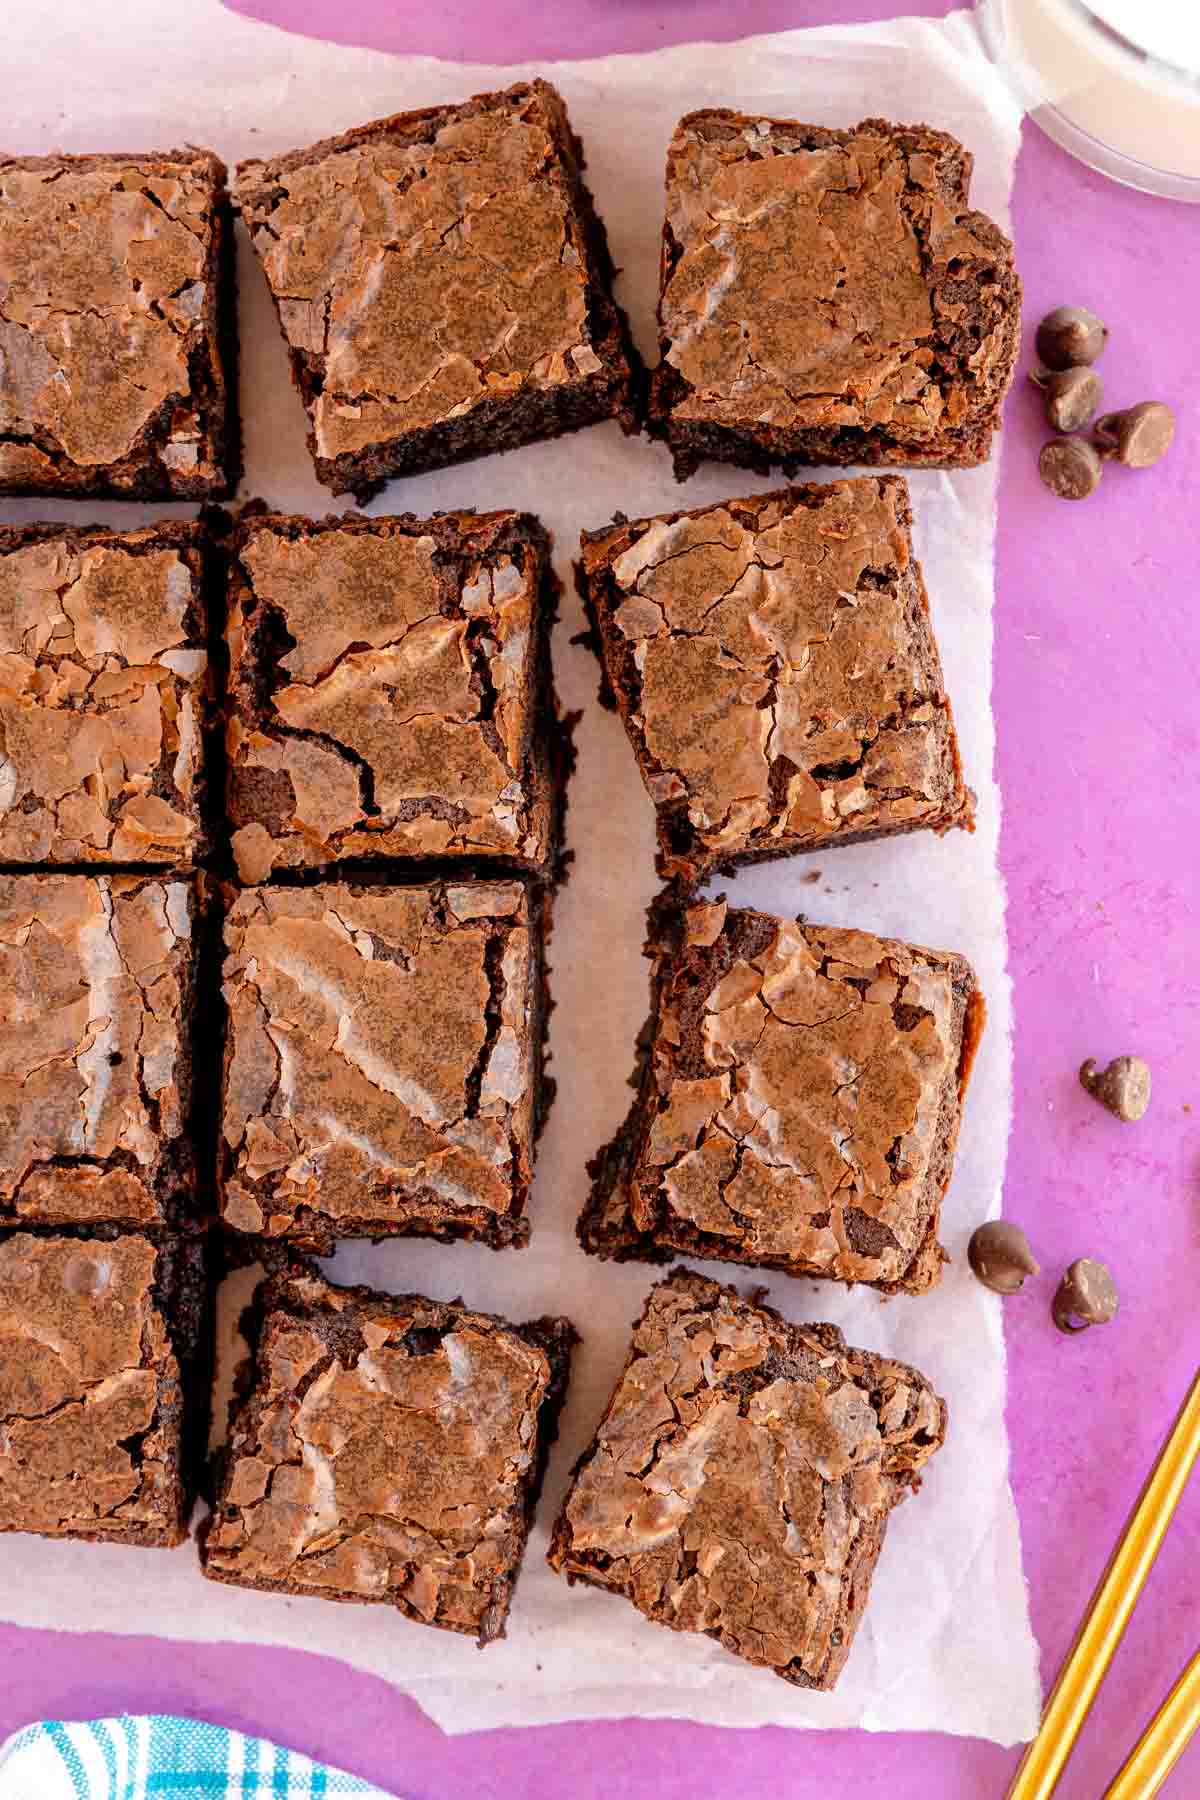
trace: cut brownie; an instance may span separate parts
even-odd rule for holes
[[[93,1233],[7,1234],[0,1238],[0,1529],[160,1547],[174,1546],[185,1537],[205,1423],[203,1358],[199,1351],[205,1305],[201,1247],[196,1243],[172,1244],[102,1228]]]
[[[698,1275],[678,1271],[653,1290],[635,1329],[630,1354],[594,1440],[580,1461],[552,1540],[548,1561],[562,1574],[622,1594],[653,1622],[715,1638],[729,1651],[803,1688],[831,1690],[841,1673],[863,1611],[892,1508],[920,1486],[920,1471],[945,1440],[946,1408],[923,1376],[909,1366],[848,1347],[833,1325],[790,1325],[774,1311]]]
[[[0,493],[133,499],[204,499],[232,494],[240,475],[241,449],[236,413],[233,247],[224,165],[208,151],[189,149],[159,153],[0,159]]]
[[[584,533],[578,577],[604,670],[602,698],[616,700],[657,812],[660,873],[687,886],[737,864],[912,830],[973,825],[973,797],[966,789],[919,562],[913,558],[908,490],[902,478],[889,476],[788,489]]]
[[[610,296],[613,273],[603,227],[581,178],[583,155],[557,91],[536,80],[468,101],[389,117],[273,160],[242,163],[237,172],[234,195],[266,272],[312,429],[308,438],[320,481],[364,501],[388,479],[539,440],[617,415],[631,429],[632,350],[623,318]]]
[[[939,1209],[951,1175],[963,1099],[984,1019],[984,1003],[965,959],[857,931],[816,926],[730,908],[720,899],[658,920],[653,1011],[638,1096],[623,1131],[592,1166],[596,1184],[579,1226],[584,1247],[602,1256],[663,1260],[678,1252],[914,1294],[937,1282],[945,1256],[938,1242]]]
[[[41,524],[0,529],[0,863],[189,864],[208,848],[204,735],[210,723],[211,687],[207,650],[206,533],[199,524],[167,522],[131,532]]]
[[[229,1225],[322,1250],[338,1237],[410,1234],[479,1239],[496,1248],[528,1242],[526,1211],[536,1131],[545,1097],[541,1070],[542,998],[540,906],[518,882],[376,887],[341,884],[249,890],[237,897],[226,921],[225,993],[229,1012],[224,1083],[223,1214]]]
[[[954,138],[923,125],[898,126],[873,118],[843,132],[716,109],[694,112],[681,120],[669,150],[659,313],[661,360],[651,381],[650,430],[670,445],[680,480],[710,457],[766,472],[772,465],[837,464],[966,467],[986,461],[1018,348],[1021,292],[1009,241],[990,219],[967,206],[973,159]]]
[[[192,1086],[196,893],[192,883],[145,876],[54,875],[0,875],[0,1221],[56,1226],[99,1222],[139,1227],[184,1221],[194,1208],[194,1174],[189,1115]]]
[[[411,1621],[475,1635],[482,1646],[502,1635],[565,1389],[575,1333],[567,1320],[548,1317],[523,1326],[411,1295],[389,1296],[361,1288],[339,1288],[308,1273],[292,1273],[264,1283],[255,1305],[253,1360],[244,1398],[233,1419],[214,1514],[202,1548],[204,1571],[210,1578],[264,1590],[394,1606]]]
[[[557,597],[546,531],[527,513],[310,520],[269,514],[245,516],[234,545],[229,614],[231,713],[228,737],[229,805],[235,855],[242,880],[259,881],[274,868],[435,856],[509,863],[535,873],[547,871],[554,857],[568,745],[557,715],[550,670],[549,637]]]

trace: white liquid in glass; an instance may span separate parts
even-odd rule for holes
[[[983,30],[994,56],[1005,64],[1026,105],[1052,107],[1059,120],[1116,155],[1108,160],[1055,129],[1053,114],[1042,119],[1051,133],[1094,164],[1136,185],[1189,198],[1200,198],[1200,0],[980,0]],[[1121,158],[1141,168],[1121,168]]]

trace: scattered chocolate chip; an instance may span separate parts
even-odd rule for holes
[[[1128,1055],[1115,1058],[1101,1071],[1093,1058],[1086,1059],[1079,1069],[1079,1078],[1084,1089],[1121,1120],[1128,1122],[1140,1120],[1147,1111],[1151,1097],[1151,1075],[1149,1067],[1141,1057]]]
[[[1100,455],[1092,443],[1080,436],[1068,436],[1052,440],[1043,446],[1039,459],[1039,473],[1044,484],[1057,496],[1071,500],[1082,500],[1094,492],[1100,481],[1103,467]]]
[[[1036,332],[1036,349],[1041,362],[1052,371],[1092,364],[1102,352],[1108,336],[1108,329],[1097,316],[1087,308],[1062,306],[1054,309],[1043,318]]]
[[[1094,439],[1103,454],[1130,468],[1146,468],[1158,462],[1169,448],[1173,440],[1175,425],[1172,409],[1163,402],[1146,401],[1125,410],[1104,415],[1094,425]]]
[[[1091,1258],[1084,1258],[1071,1263],[1063,1277],[1052,1302],[1052,1319],[1059,1330],[1068,1333],[1080,1332],[1095,1324],[1107,1323],[1115,1317],[1119,1308],[1119,1298],[1112,1276],[1104,1264]]]
[[[980,1226],[973,1233],[968,1246],[968,1261],[973,1272],[982,1283],[996,1293],[1008,1295],[1018,1292],[1024,1284],[1026,1277],[1040,1272],[1025,1233],[1019,1225],[1007,1220],[994,1220]]]
[[[1099,407],[1103,396],[1103,386],[1099,376],[1091,368],[1080,366],[1058,371],[1038,369],[1031,373],[1030,379],[1043,393],[1046,418],[1053,429],[1064,433],[1077,431],[1091,420]]]

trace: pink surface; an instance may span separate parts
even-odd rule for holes
[[[1041,429],[1031,389],[1019,384],[1010,401],[1001,472],[995,695],[1016,1016],[1015,1116],[1006,1210],[1026,1223],[1047,1272],[1035,1291],[1007,1305],[1013,1466],[1034,1614],[1048,1680],[1198,1360],[1200,1082],[1193,1082],[1200,986],[1193,907],[1199,890],[1200,460],[1196,431],[1200,213],[1119,190],[1081,169],[1030,128],[1019,164],[1013,216],[1030,321],[1054,303],[1080,300],[1101,310],[1113,332],[1103,369],[1112,405],[1158,396],[1177,405],[1181,432],[1168,461],[1152,472],[1109,471],[1098,497],[1076,508],[1048,497],[1035,476]],[[178,1709],[277,1737],[410,1796],[663,1796],[827,1795],[853,1800],[1001,1795],[1016,1756],[976,1742],[933,1737],[718,1731],[672,1723],[569,1726],[448,1739],[385,1684],[303,1654],[0,1630],[0,1735],[35,1716]],[[740,0],[587,0],[556,10],[529,0],[443,0],[423,25],[391,0],[239,0],[239,10],[316,35],[403,51],[488,60],[591,55],[805,24],[879,18],[897,9],[871,0]],[[1068,1800],[1095,1800],[1196,1642],[1194,1574],[1200,1552],[1200,1488],[1187,1497],[1060,1792]],[[1055,1271],[1085,1252],[1109,1259],[1122,1288],[1122,1315],[1112,1327],[1071,1340],[1054,1333],[1046,1305]],[[1140,1127],[1121,1126],[1080,1093],[1073,1073],[1083,1055],[1146,1054],[1156,1076],[1152,1113]],[[1200,1748],[1161,1791],[1177,1799],[1200,1788]],[[909,10],[941,16],[950,5],[931,0]]]

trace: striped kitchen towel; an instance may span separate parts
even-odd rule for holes
[[[326,1796],[354,1795],[363,1800],[393,1800],[366,1781],[326,1767],[273,1744],[197,1720],[168,1716],[126,1716],[78,1723],[43,1721],[17,1732],[0,1749],[0,1800],[148,1800],[152,1796],[170,1796],[173,1800],[314,1800]]]

